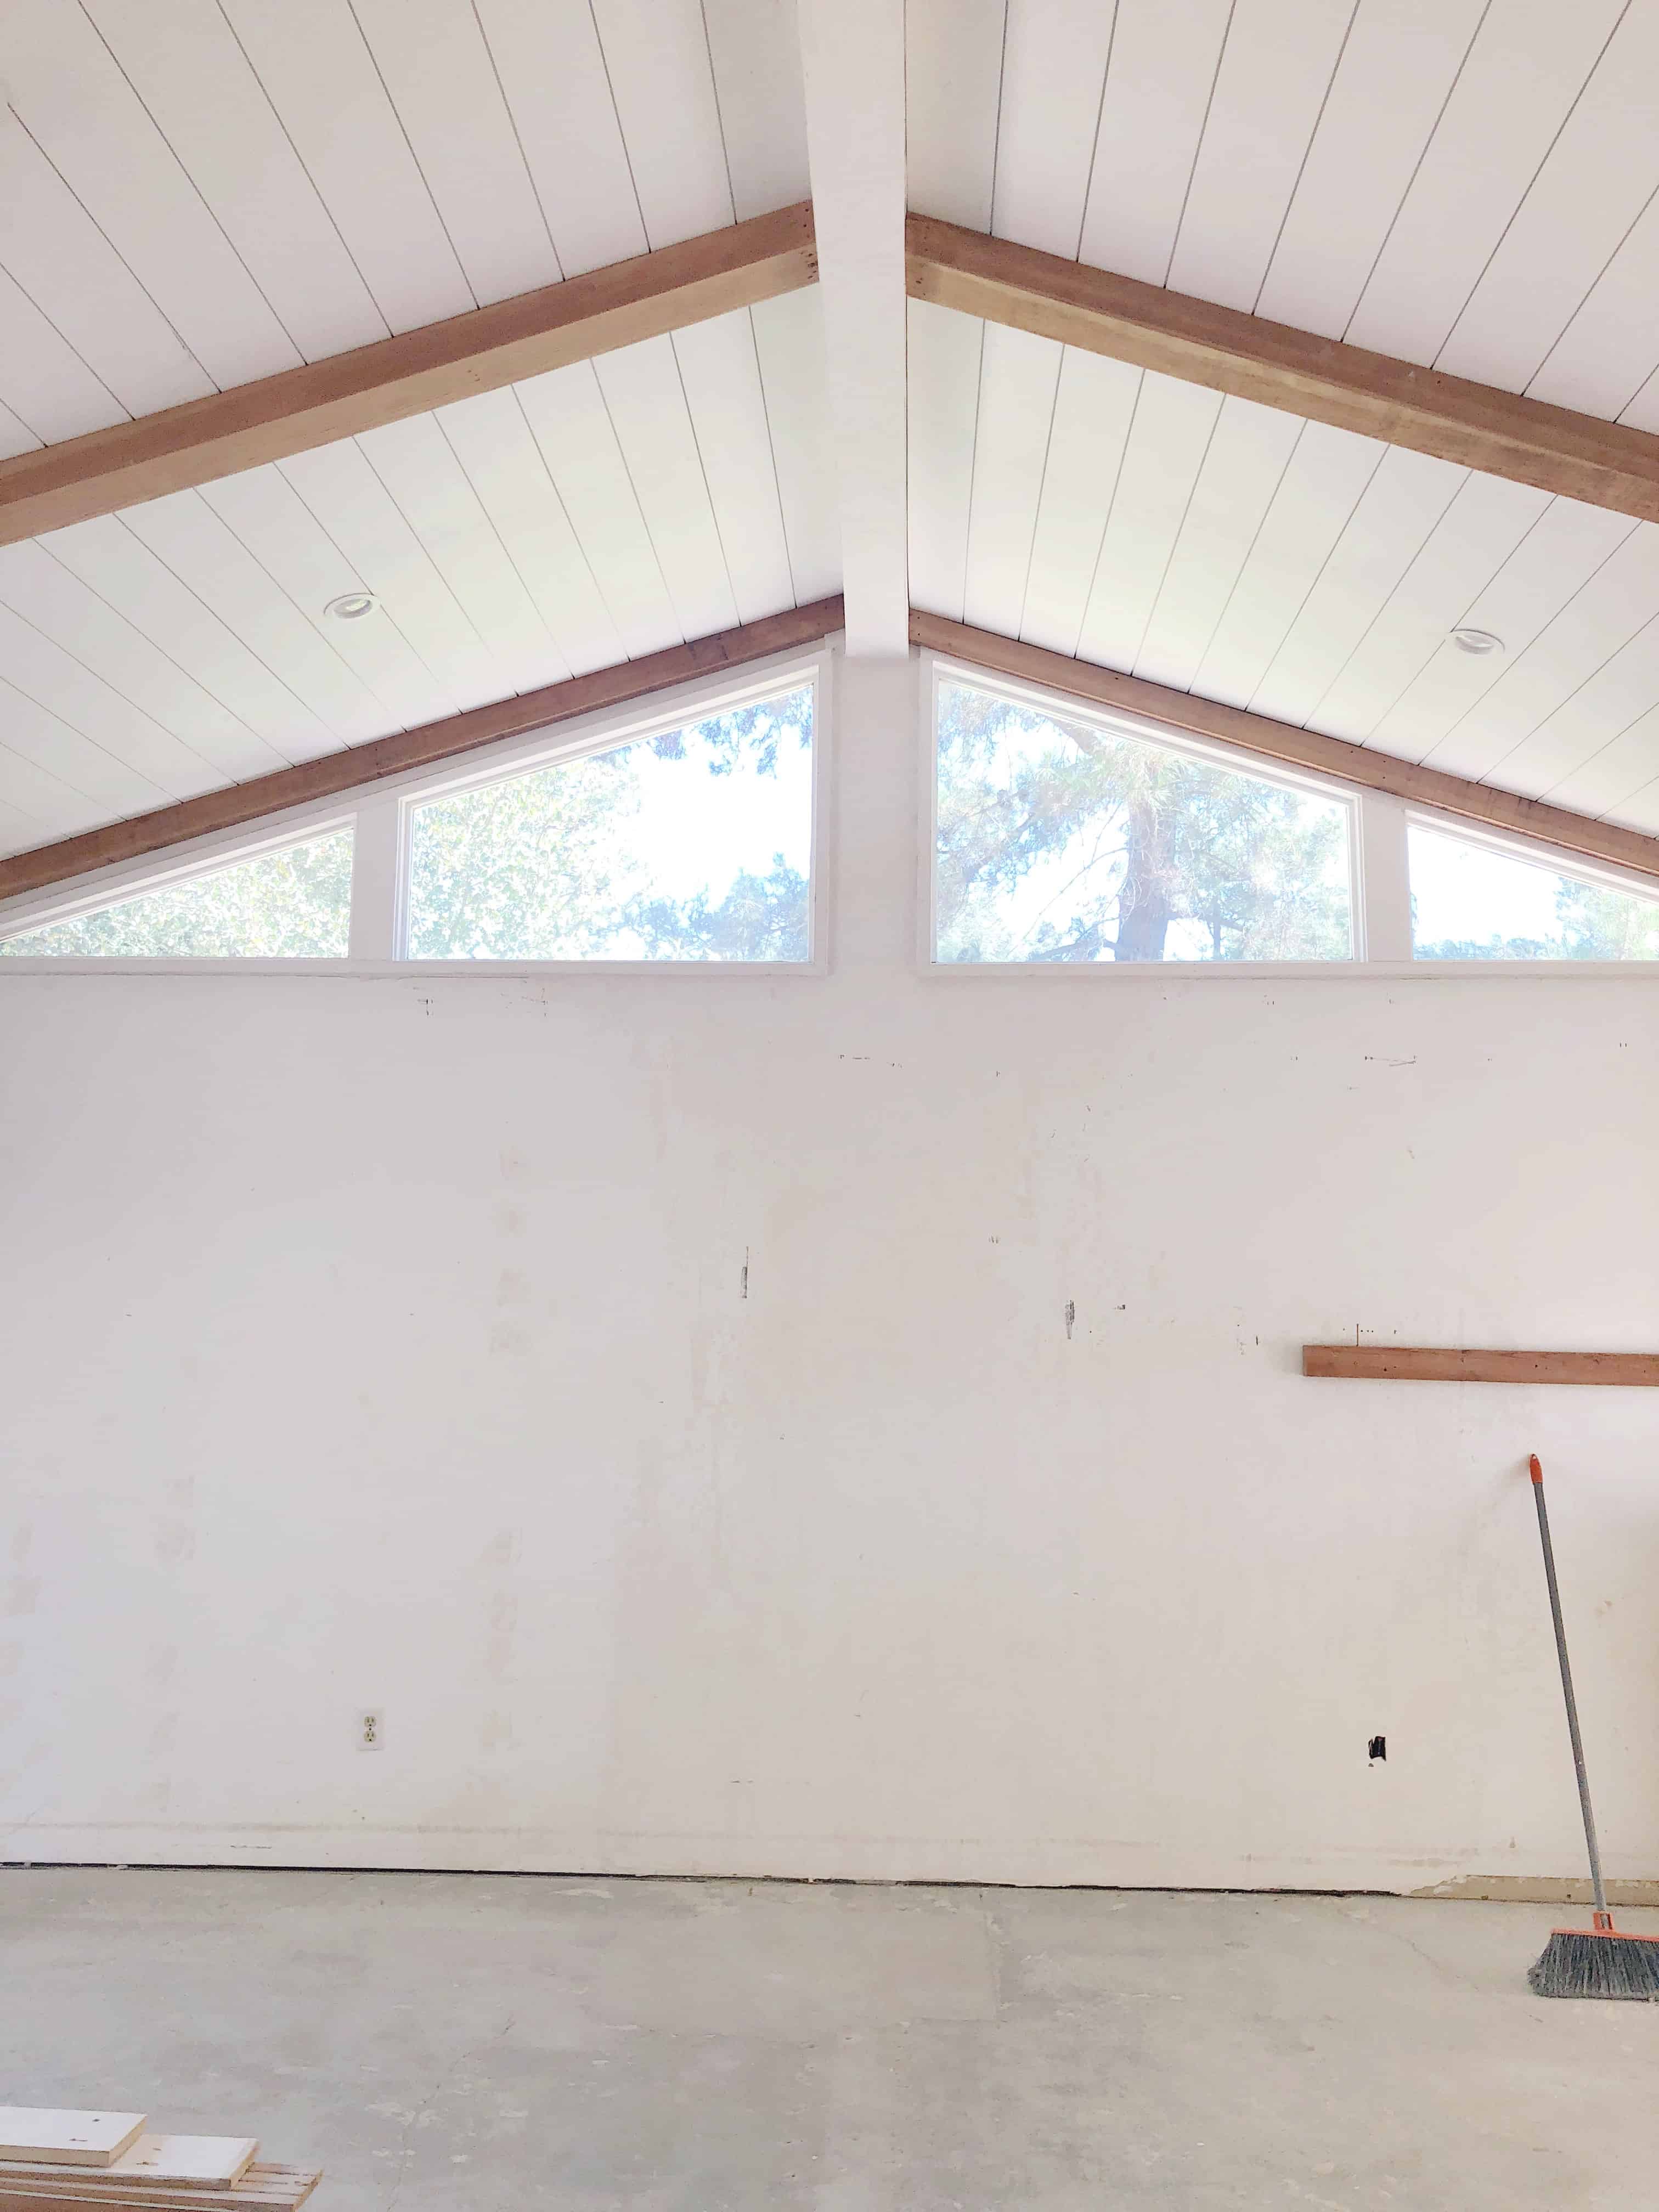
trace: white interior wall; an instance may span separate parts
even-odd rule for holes
[[[11,1554],[0,1608],[0,1857],[1413,1887],[1462,1875],[1575,1873],[1581,1853],[1524,1455],[1544,1456],[1609,1871],[1659,1875],[1659,1401],[1639,1391],[1312,1383],[1297,1371],[1304,1338],[1635,1348],[1659,1342],[1658,984],[1647,978],[918,975],[914,953],[912,668],[844,670],[830,975],[10,976],[0,980],[0,1425]],[[384,1713],[383,1748],[356,1748],[358,1712]]]

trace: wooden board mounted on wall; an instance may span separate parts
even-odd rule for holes
[[[1340,1345],[1304,1345],[1303,1373],[1308,1376],[1350,1379],[1496,1382],[1515,1384],[1564,1384],[1659,1388],[1659,1353],[1591,1352]]]

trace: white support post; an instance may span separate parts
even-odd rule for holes
[[[1401,799],[1367,790],[1358,796],[1359,859],[1358,892],[1360,906],[1359,957],[1370,962],[1406,963],[1413,958],[1413,943],[1407,808]]]
[[[349,956],[354,960],[386,962],[398,957],[401,951],[400,878],[402,810],[398,798],[391,794],[369,794],[356,812],[354,838]]]

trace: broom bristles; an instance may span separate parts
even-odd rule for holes
[[[1615,1931],[1554,1930],[1542,1954],[1528,1972],[1528,1983],[1534,1992],[1544,1996],[1659,2002],[1659,1939],[1621,1935]]]

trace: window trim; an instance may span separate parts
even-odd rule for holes
[[[64,884],[0,902],[0,939],[26,933],[346,828],[354,831],[352,901],[347,957],[214,957],[19,955],[0,960],[0,976],[262,974],[356,977],[662,975],[684,972],[771,977],[827,974],[830,916],[829,824],[840,641],[828,638],[819,643],[506,739],[455,759],[412,769],[169,848],[166,855],[137,855]],[[416,805],[659,735],[804,684],[814,688],[808,912],[809,957],[803,961],[590,960],[413,960],[403,957],[411,816]],[[396,837],[396,864],[388,890],[384,838],[388,827]],[[372,890],[362,863],[379,860]],[[360,882],[380,908],[365,913]],[[372,939],[390,952],[358,951]]]

